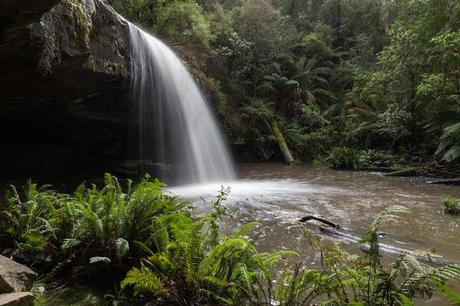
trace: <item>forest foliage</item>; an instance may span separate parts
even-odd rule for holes
[[[326,154],[336,147],[381,150],[404,157],[407,162],[422,162],[457,163],[460,157],[460,3],[454,0],[272,0],[132,0],[128,1],[110,0],[111,4],[122,14],[168,42],[173,48],[178,46],[192,51],[199,65],[201,83],[211,91],[231,142],[243,146],[248,158],[262,160],[280,157],[271,123],[277,121],[295,158],[301,160],[314,159]]]

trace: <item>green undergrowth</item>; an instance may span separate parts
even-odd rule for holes
[[[450,196],[446,196],[448,197],[444,197],[441,201],[442,207],[443,212],[446,214],[450,214],[454,215],[456,214],[460,214],[460,200]]]
[[[335,147],[330,150],[322,157],[316,161],[316,164],[322,165],[332,169],[345,170],[374,169],[391,169],[397,167],[401,159],[385,151],[375,150],[367,149],[369,150],[360,150],[349,147]]]
[[[412,305],[413,298],[429,298],[438,290],[458,306],[460,298],[449,286],[449,282],[460,278],[460,266],[456,264],[439,266],[420,262],[416,255],[404,254],[392,259],[389,264],[382,264],[378,238],[378,230],[382,222],[397,221],[409,211],[401,206],[392,206],[379,213],[361,242],[370,247],[361,254],[349,254],[337,246],[325,246],[305,228],[305,237],[322,260],[320,267],[313,267],[303,262],[301,254],[290,251],[259,252],[252,233],[259,223],[244,224],[227,235],[222,234],[220,223],[229,212],[224,205],[230,190],[223,188],[210,204],[210,214],[196,218],[190,203],[165,191],[164,184],[147,176],[137,184],[129,180],[122,182],[106,173],[104,187],[80,185],[73,194],[64,194],[53,191],[49,186],[39,187],[29,181],[21,192],[12,185],[0,209],[0,230],[2,242],[1,252],[15,258],[39,271],[41,281],[46,287],[46,294],[37,296],[36,305],[72,305],[76,304],[141,305],[257,305]],[[71,292],[83,283],[85,288],[77,290],[78,294]]]

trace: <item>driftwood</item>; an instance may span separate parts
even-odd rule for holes
[[[370,245],[362,242],[362,238],[356,235],[348,233],[346,229],[342,229],[339,225],[335,223],[320,217],[314,216],[309,215],[300,219],[299,222],[305,223],[311,220],[316,220],[331,227],[324,227],[317,224],[317,229],[323,234],[336,238],[349,243],[356,244],[362,249],[366,251],[370,249]],[[420,255],[415,252],[405,249],[383,243],[379,243],[379,250],[386,255],[393,256],[397,257],[405,254],[414,256],[419,260],[425,262],[429,264],[440,265],[446,265],[451,263],[437,256]],[[379,234],[379,236],[385,236],[380,234]]]
[[[339,225],[323,218],[317,216],[309,215],[300,219],[299,221],[303,223],[311,220],[315,220],[321,222],[330,226],[334,228],[339,229],[340,227]]]
[[[460,178],[455,178],[453,179],[439,179],[428,181],[426,182],[429,184],[439,184],[456,185],[460,185]]]

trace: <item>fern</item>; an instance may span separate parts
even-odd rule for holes
[[[154,272],[144,266],[139,269],[135,268],[131,269],[127,274],[125,279],[121,283],[121,288],[124,289],[129,286],[132,286],[136,295],[143,293],[154,293],[157,295],[165,295],[166,291],[163,282]]]
[[[258,222],[251,222],[242,225],[234,231],[231,237],[234,238],[245,237],[253,231],[255,231],[253,230],[262,224]]]
[[[456,122],[444,128],[442,136],[440,137],[440,141],[439,145],[435,154],[439,154],[443,153],[443,160],[450,162],[454,161],[460,157],[460,146],[458,145],[460,138],[460,122]]]
[[[432,281],[433,285],[445,296],[451,301],[453,305],[458,306],[460,306],[460,294],[455,292],[450,288],[443,283],[439,281]]]
[[[401,293],[399,295],[399,301],[401,305],[402,306],[412,306],[414,305],[411,300],[410,298],[405,295]]]

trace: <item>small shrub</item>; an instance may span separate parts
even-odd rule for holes
[[[443,212],[446,214],[459,214],[460,212],[460,201],[454,197],[448,196],[449,197],[445,197],[441,200]]]
[[[353,148],[345,147],[335,147],[328,152],[325,157],[324,157],[315,163],[320,163],[332,169],[347,170],[356,170],[360,168],[371,168],[392,167],[396,165],[398,161],[398,158],[384,151],[374,150],[371,149],[367,150],[357,150]]]
[[[324,163],[329,167],[333,169],[343,170],[356,169],[360,168],[360,154],[358,150],[352,148],[344,147],[335,147],[328,153],[324,159]]]
[[[397,158],[394,156],[384,151],[374,150],[370,149],[368,150],[364,150],[360,151],[360,155],[359,159],[361,167],[369,168],[392,167],[397,164]]]

